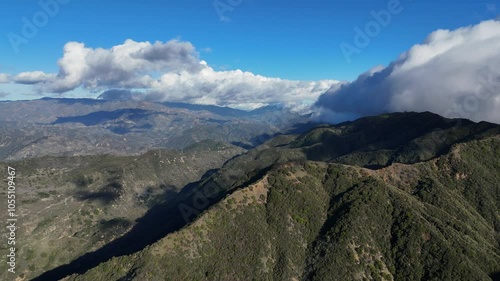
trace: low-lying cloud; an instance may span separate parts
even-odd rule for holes
[[[316,105],[321,112],[322,119],[336,122],[359,117],[389,112],[406,111],[431,111],[452,118],[468,118],[476,121],[485,120],[500,123],[500,22],[491,20],[479,24],[454,30],[439,30],[430,34],[422,44],[415,45],[387,67],[377,67],[359,76],[354,82],[330,89],[317,100]]]
[[[0,73],[0,83],[9,83],[10,81],[10,77],[9,75],[4,73]]]
[[[24,72],[20,73],[13,78],[13,81],[19,84],[23,84],[32,85],[45,82],[53,79],[57,76],[53,74],[47,74],[41,71],[35,71],[31,72]]]
[[[252,108],[273,103],[296,104],[304,102],[314,103],[319,96],[339,81],[332,80],[304,82],[265,77],[240,70],[216,71],[200,58],[195,48],[191,43],[174,40],[164,43],[137,42],[127,39],[123,44],[107,49],[86,47],[83,43],[70,42],[65,45],[63,57],[58,61],[59,74],[48,74],[40,71],[21,73],[12,80],[20,84],[33,84],[36,91],[42,94],[54,93],[61,94],[81,87],[93,92],[104,92],[106,97],[114,96],[120,99],[127,97],[144,100],[171,101],[231,106],[242,108]],[[133,91],[133,95],[126,94]]]

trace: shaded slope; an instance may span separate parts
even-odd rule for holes
[[[100,277],[109,280],[149,280],[160,277],[166,280],[249,280],[250,275],[256,280],[479,280],[488,280],[500,270],[499,232],[500,190],[499,166],[500,146],[498,125],[460,120],[448,120],[429,113],[406,113],[371,117],[340,125],[317,128],[301,136],[280,136],[249,152],[226,163],[222,169],[205,180],[184,190],[185,200],[178,202],[196,209],[185,223],[194,218],[194,222],[177,230],[139,252],[113,258],[86,272],[71,276],[68,280],[92,280]],[[212,188],[216,190],[205,205],[193,199],[202,192],[211,193]]]
[[[428,160],[447,152],[453,144],[475,138],[479,138],[500,133],[500,127],[495,124],[485,122],[477,123],[463,119],[447,119],[429,112],[419,113],[409,112],[411,113],[396,113],[362,118],[355,121],[316,129],[298,138],[291,146],[302,148],[309,160],[330,161],[366,167],[379,168],[394,163],[415,163]]]
[[[396,164],[376,171],[350,166],[317,162],[292,162],[276,166],[254,183],[235,191],[205,212],[190,225],[165,237],[158,242],[133,255],[114,258],[82,275],[71,276],[68,280],[90,280],[98,278],[109,280],[209,280],[416,280],[487,280],[500,269],[500,255],[498,234],[500,191],[498,172],[500,165],[493,156],[500,152],[500,138],[493,137],[454,146],[451,152],[436,159],[413,165]]]
[[[227,143],[210,142],[193,145],[182,152],[162,150],[155,150],[136,157],[100,156],[70,157],[46,157],[8,163],[0,163],[0,169],[5,170],[7,165],[15,167],[17,172],[16,184],[17,188],[18,225],[17,236],[19,243],[16,254],[20,257],[17,262],[17,272],[27,280],[52,269],[68,263],[102,248],[101,255],[92,256],[93,267],[99,264],[99,258],[106,257],[103,261],[119,253],[131,253],[142,249],[164,235],[157,236],[159,218],[168,220],[164,212],[166,203],[178,199],[180,189],[208,176],[223,165],[227,160],[244,151]],[[10,280],[5,263],[0,265],[0,280]],[[83,268],[85,263],[81,261],[87,259],[83,258],[79,261],[79,269]],[[7,213],[0,214],[0,219],[6,220]],[[0,191],[6,199],[7,190]],[[112,243],[117,240],[126,242]],[[133,230],[131,235],[126,235]]]

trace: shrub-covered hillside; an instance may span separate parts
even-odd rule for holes
[[[500,160],[500,136],[497,125],[464,121],[448,127],[449,121],[435,115],[410,113],[375,117],[336,126],[322,127],[298,137],[281,137],[230,161],[218,172],[185,194],[184,202],[188,202],[202,192],[217,185],[219,193],[209,197],[210,203],[190,222],[141,250],[128,255],[119,255],[83,272],[74,271],[66,280],[493,280],[500,273]],[[375,132],[389,134],[391,127],[398,132],[383,138]],[[367,131],[368,126],[375,126],[374,132]],[[430,122],[417,123],[418,117]],[[195,201],[189,207],[196,207]]]

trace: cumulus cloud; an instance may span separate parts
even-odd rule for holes
[[[93,90],[98,90],[108,87],[143,88],[149,86],[154,79],[149,75],[154,72],[173,71],[186,71],[195,72],[199,70],[198,56],[194,48],[190,43],[173,40],[166,43],[158,42],[152,44],[148,42],[136,42],[132,40],[126,40],[123,44],[115,46],[109,49],[98,48],[94,49],[86,47],[83,43],[70,42],[65,45],[63,57],[58,62],[60,69],[58,74],[52,79],[48,79],[36,88],[41,92],[48,93],[63,93],[81,86]]]
[[[152,83],[150,90],[142,92],[125,89],[112,89],[104,92],[97,98],[108,100],[137,100],[160,101],[170,101],[203,104],[220,105],[246,109],[252,109],[271,104],[279,103],[285,106],[302,110],[314,103],[319,96],[334,85],[339,85],[338,81],[320,81],[310,82],[285,80],[278,78],[270,78],[239,70],[229,71],[217,71],[207,66],[198,73],[191,73],[186,71],[179,73],[166,73]]]
[[[316,104],[322,111],[322,118],[337,121],[388,112],[405,111],[431,111],[449,117],[469,118],[476,121],[484,120],[500,123],[500,22],[491,20],[479,24],[454,30],[439,30],[430,34],[423,43],[414,46],[386,67],[378,67],[360,75],[355,81],[329,90],[319,98]]]
[[[24,84],[31,85],[45,82],[53,79],[57,76],[54,74],[47,74],[41,71],[35,71],[31,72],[24,72],[20,73],[13,78],[13,81],[19,84]]]
[[[0,83],[9,83],[10,81],[10,76],[8,74],[0,73]]]
[[[272,103],[285,103],[292,104],[304,101],[313,102],[334,84],[339,83],[333,80],[312,82],[294,81],[266,77],[239,70],[225,71],[217,71],[199,58],[199,54],[191,43],[174,40],[164,43],[136,42],[128,39],[123,44],[107,49],[86,47],[83,43],[70,42],[65,45],[63,57],[58,62],[60,69],[58,74],[47,74],[40,71],[20,74],[15,78],[16,83],[34,84],[37,91],[43,93],[64,93],[82,87],[92,91],[105,91],[100,98],[118,97],[124,99],[129,91],[137,91],[128,98],[164,101],[175,101],[251,108]]]
[[[104,92],[98,96],[98,99],[107,100],[135,100],[140,99],[143,94],[138,92],[130,91],[132,90],[116,89],[112,89]]]
[[[153,99],[157,99],[205,104],[225,105],[234,107],[251,108],[266,104],[275,103],[291,104],[306,101],[314,102],[321,94],[337,82],[335,81],[318,81],[314,82],[294,81],[277,78],[271,78],[239,70],[225,71],[216,71],[202,62],[203,68],[199,73],[192,73],[185,71],[178,73],[166,73],[153,83],[153,90],[148,96]]]

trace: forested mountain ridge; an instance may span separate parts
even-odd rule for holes
[[[491,280],[498,277],[500,258],[499,241],[500,219],[498,215],[500,208],[500,141],[499,126],[491,123],[475,123],[465,120],[448,120],[430,113],[401,113],[371,117],[338,125],[322,126],[298,136],[279,136],[252,150],[227,162],[221,169],[179,196],[176,221],[182,216],[181,226],[166,232],[162,238],[138,251],[125,255],[117,255],[97,265],[77,267],[73,264],[50,271],[39,277],[64,277],[68,280],[91,280],[101,278],[108,280]],[[199,200],[201,194],[205,194],[206,204]]]

